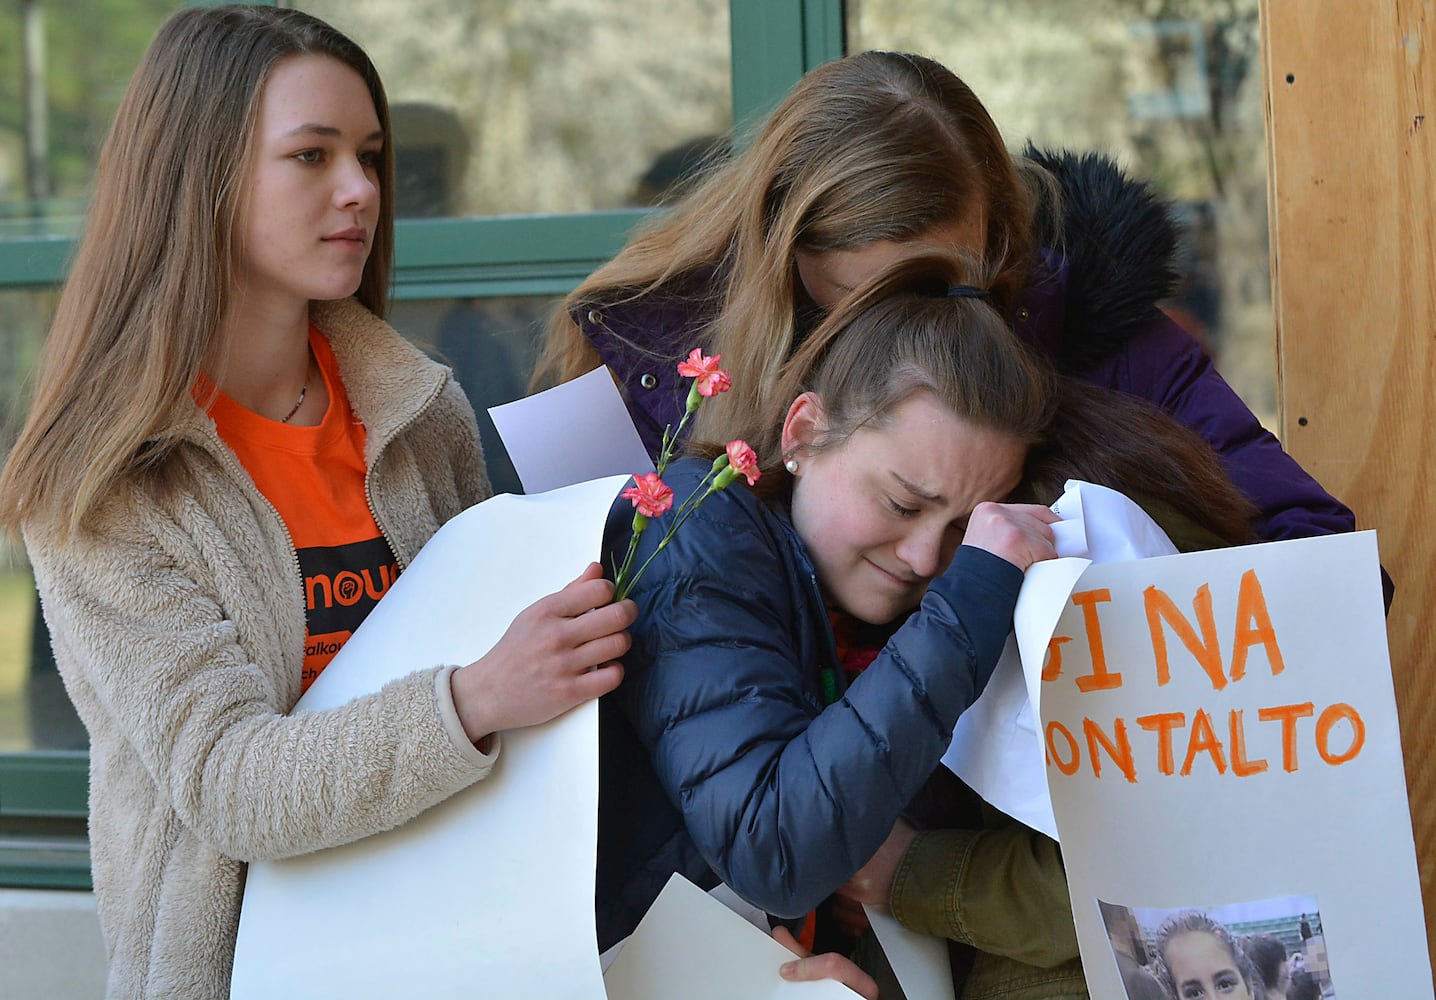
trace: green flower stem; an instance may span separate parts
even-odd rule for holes
[[[616,594],[631,569],[636,553],[640,536],[646,528],[650,519],[640,512],[635,511],[633,519],[630,542],[623,563],[615,572],[615,578]],[[623,599],[616,595],[616,599]]]
[[[632,579],[620,592],[616,589],[615,600],[622,600],[633,588],[656,556],[663,550],[685,521],[695,513],[698,506],[712,494],[719,491],[732,481],[731,478],[720,486],[716,478],[707,485],[707,489],[702,489],[702,484],[693,492],[680,510],[674,522],[667,530],[656,548],[634,574]]]
[[[655,470],[661,477],[672,458],[683,431],[691,416],[698,408],[704,399],[697,389],[697,382],[695,381],[689,392],[685,405],[685,410],[676,429],[669,426],[665,427],[662,444]]]
[[[687,513],[707,496],[707,492],[703,492],[728,465],[728,457],[724,454],[715,459],[708,472],[685,501],[677,509],[676,516],[681,519],[686,517]]]
[[[635,514],[633,534],[623,566],[615,575],[615,601],[623,600],[634,588],[648,566],[675,535],[684,522],[691,516],[707,497],[729,485],[738,474],[730,468],[727,455],[723,454],[716,459],[705,476],[673,514],[673,522],[666,530],[657,547],[632,575],[631,580],[627,575],[632,563],[640,535],[647,526],[647,518],[639,525],[640,514]]]
[[[629,547],[622,565],[615,573],[615,601],[624,600],[631,591],[652,559],[664,548],[683,522],[709,494],[727,486],[737,474],[728,468],[728,458],[725,453],[715,460],[708,473],[675,513],[674,522],[654,551],[629,579],[629,573],[635,558],[640,536],[647,527],[649,519],[640,513],[635,512]],[[661,477],[672,459],[683,431],[691,416],[704,401],[695,378],[686,400],[684,413],[676,429],[669,426],[665,428],[656,467],[657,474]],[[724,476],[728,476],[720,483],[716,481]]]

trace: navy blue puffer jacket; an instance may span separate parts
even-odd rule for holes
[[[1015,566],[985,551],[965,545],[869,668],[829,706],[822,704],[820,670],[841,676],[829,620],[809,557],[786,515],[763,504],[740,483],[710,497],[652,563],[632,595],[639,606],[625,680],[601,705],[598,915],[601,948],[628,934],[674,871],[708,887],[720,880],[775,917],[792,918],[808,912],[866,863],[939,762],[959,714],[980,694],[1002,650],[1023,576]],[[709,464],[686,458],[671,465],[665,478],[679,500],[689,495]],[[619,500],[609,520],[607,559],[620,561],[628,542],[631,507]],[[639,549],[639,564],[658,545],[668,517],[651,523]]]

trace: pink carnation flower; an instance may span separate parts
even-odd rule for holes
[[[685,361],[679,363],[677,369],[680,375],[695,379],[695,387],[700,396],[709,397],[727,391],[731,386],[731,377],[718,365],[722,355],[708,356],[703,355],[701,349],[694,349]]]
[[[760,476],[759,465],[757,455],[748,443],[742,440],[733,440],[725,447],[730,466],[737,473],[746,477],[749,486],[754,485]]]
[[[634,476],[635,486],[625,490],[621,496],[632,501],[633,506],[643,515],[650,518],[656,518],[667,512],[672,506],[674,494],[656,472]]]

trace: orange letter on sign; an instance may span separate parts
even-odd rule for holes
[[[1201,639],[1168,595],[1153,586],[1148,587],[1144,592],[1146,614],[1156,660],[1158,686],[1170,683],[1170,667],[1165,636],[1160,620],[1165,620],[1208,675],[1215,690],[1220,691],[1226,684],[1214,621],[1212,599],[1209,585],[1204,585],[1197,592],[1192,603],[1202,635]]]
[[[1101,770],[1100,758],[1097,749],[1099,744],[1105,749],[1130,783],[1136,783],[1136,779],[1130,743],[1127,735],[1125,721],[1120,717],[1115,718],[1114,731],[1115,742],[1109,738],[1092,719],[1084,717],[1083,725],[1094,775],[1100,778]]]
[[[1283,767],[1287,772],[1294,772],[1298,766],[1296,746],[1296,723],[1299,718],[1311,716],[1314,712],[1313,702],[1259,709],[1258,716],[1261,721],[1282,720]]]
[[[1158,766],[1160,773],[1170,776],[1174,770],[1174,758],[1172,744],[1172,730],[1185,727],[1185,714],[1178,712],[1168,712],[1138,717],[1136,721],[1144,730],[1159,733]]]
[[[1193,720],[1188,750],[1180,775],[1186,776],[1190,774],[1197,752],[1206,751],[1210,756],[1219,774],[1224,774],[1226,770],[1223,746],[1215,734],[1210,717],[1204,710],[1198,710]]]
[[[1105,589],[1073,593],[1071,601],[1082,609],[1084,622],[1092,663],[1092,673],[1075,679],[1078,689],[1083,692],[1119,688],[1122,683],[1122,674],[1108,672],[1096,604],[1111,601],[1110,591]]]
[[[1346,762],[1358,755],[1364,743],[1364,722],[1353,707],[1344,703],[1330,705],[1319,717],[1316,728],[1316,741],[1318,752],[1326,763],[1335,766]],[[1353,730],[1351,744],[1345,752],[1339,755],[1331,754],[1328,745],[1331,729],[1343,717],[1350,721]]]
[[[1069,776],[1076,773],[1080,765],[1080,756],[1077,742],[1068,729],[1060,723],[1055,721],[1048,724],[1047,729],[1047,754],[1049,763],[1054,763],[1063,774]],[[1064,762],[1054,742],[1054,735],[1059,732],[1067,741],[1070,760]]]
[[[1284,663],[1264,598],[1262,588],[1254,570],[1247,570],[1241,578],[1236,615],[1237,619],[1230,676],[1233,683],[1243,678],[1249,648],[1259,644],[1265,647],[1272,675],[1280,674],[1284,669]]]
[[[1242,724],[1242,710],[1234,709],[1230,711],[1230,748],[1232,769],[1234,776],[1248,776],[1264,772],[1268,769],[1268,762],[1264,759],[1247,761],[1245,754],[1244,728]]]
[[[1054,636],[1049,642],[1047,652],[1047,661],[1040,676],[1042,681],[1055,681],[1061,672],[1062,658],[1061,645],[1071,641],[1071,637],[1061,636]]]

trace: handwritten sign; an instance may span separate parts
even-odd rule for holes
[[[1385,632],[1375,535],[1368,532],[1084,567],[1058,608],[1046,608],[1046,637],[1021,642],[1029,684],[1036,680],[1045,762],[1089,984],[1094,996],[1122,997],[1113,913],[1248,910],[1258,901],[1301,900],[1286,917],[1263,918],[1291,941],[1308,940],[1319,909],[1324,983],[1337,996],[1433,996]],[[1156,927],[1141,925],[1138,961],[1149,960]],[[1059,562],[1032,569],[1071,582],[1075,571]],[[1253,921],[1231,929],[1237,937],[1253,931]]]

